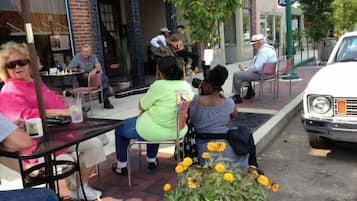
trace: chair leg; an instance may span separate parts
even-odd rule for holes
[[[132,182],[131,178],[132,170],[131,162],[130,158],[131,152],[131,146],[134,144],[129,143],[127,150],[127,162],[128,178],[128,182],[129,188],[131,188]]]
[[[280,77],[275,78],[277,79],[276,84],[276,98],[280,97],[279,96],[279,85]]]

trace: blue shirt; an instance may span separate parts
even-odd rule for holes
[[[254,60],[254,64],[253,65],[249,67],[247,71],[252,72],[262,72],[264,64],[267,63],[273,63],[278,61],[277,56],[274,47],[270,46],[271,45],[264,43],[258,50],[256,56]]]
[[[190,113],[190,117],[191,123],[196,133],[226,133],[228,130],[228,124],[230,120],[230,114],[234,111],[235,105],[231,98],[225,98],[221,105],[217,106],[203,106],[199,104],[199,97],[198,95],[194,97],[191,103],[189,111]]]
[[[72,60],[68,65],[68,67],[78,67],[85,71],[87,73],[91,72],[97,65],[100,65],[96,56],[94,55],[90,55],[88,59],[83,58],[83,56],[79,53],[75,55]]]
[[[17,126],[8,120],[0,113],[0,142],[1,142],[6,138],[13,132],[17,129]]]

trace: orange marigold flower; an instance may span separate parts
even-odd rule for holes
[[[193,160],[189,157],[185,157],[183,161],[182,161],[184,166],[188,167],[192,165],[193,164]]]
[[[183,166],[181,165],[177,165],[175,168],[175,172],[178,174],[180,174],[184,172],[185,170]]]
[[[275,183],[274,181],[271,185],[271,186],[270,190],[274,192],[278,192],[280,190],[280,186],[279,183]]]
[[[221,152],[225,151],[226,147],[226,146],[225,142],[218,142],[216,143],[217,149],[215,149],[219,152]]]
[[[217,144],[214,142],[209,142],[208,141],[207,146],[208,151],[212,151],[213,152],[217,150]]]
[[[231,173],[225,173],[223,177],[225,181],[232,183],[234,180],[235,179],[233,174]]]
[[[188,178],[187,184],[190,189],[195,189],[199,187],[199,185],[196,179],[189,177]]]
[[[259,175],[257,179],[258,183],[259,183],[264,186],[268,188],[269,188],[269,187],[271,184],[269,178],[263,175]]]
[[[201,156],[202,156],[202,158],[206,159],[210,158],[210,154],[207,152],[203,152]]]
[[[224,172],[226,168],[225,168],[224,164],[220,163],[219,163],[215,165],[215,170],[218,172]]]
[[[166,183],[163,187],[163,189],[165,192],[169,192],[172,188],[171,184]]]

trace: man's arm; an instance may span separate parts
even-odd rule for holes
[[[0,143],[0,149],[13,152],[14,151],[18,151],[31,147],[31,137],[22,129],[18,128],[12,132],[7,138]]]
[[[78,61],[77,55],[75,55],[70,62],[67,67],[70,68],[74,68],[79,66]]]
[[[101,65],[98,60],[96,56],[95,57],[95,67],[91,71],[88,76],[92,77],[93,76],[97,73],[102,71],[102,69]]]
[[[0,137],[1,135],[0,149],[3,149],[9,151],[19,151],[23,149],[28,148],[31,146],[31,137],[25,132],[23,128],[19,128],[14,124],[6,119],[1,115],[0,116],[0,120],[1,128],[0,133],[1,131]],[[23,125],[23,121],[17,121],[17,122],[20,127],[22,123]]]
[[[150,43],[153,47],[158,48],[160,47],[160,44],[157,42],[160,40],[158,36],[155,36],[155,37],[151,39]]]

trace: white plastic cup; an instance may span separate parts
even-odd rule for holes
[[[71,98],[66,100],[68,106],[70,111],[71,117],[72,124],[73,123],[79,123],[83,122],[83,115],[81,99],[79,95],[77,94],[76,98]]]
[[[43,136],[43,130],[41,118],[33,118],[25,120],[25,122],[26,132],[33,138],[38,138]]]

